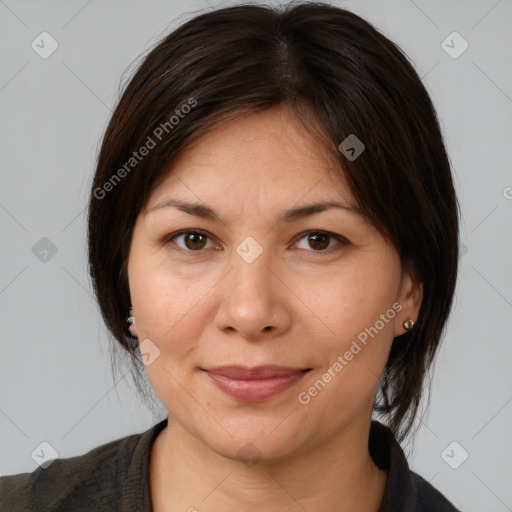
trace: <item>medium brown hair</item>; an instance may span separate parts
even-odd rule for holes
[[[91,190],[88,215],[88,246],[91,278],[105,324],[122,347],[133,356],[137,344],[125,324],[130,304],[126,267],[134,226],[151,190],[172,168],[172,159],[190,143],[227,119],[283,105],[289,106],[336,160],[364,216],[397,248],[403,268],[423,285],[423,299],[415,327],[395,340],[376,394],[375,410],[383,414],[399,441],[409,433],[418,410],[425,380],[439,345],[452,304],[457,279],[459,211],[448,158],[434,106],[418,74],[402,51],[368,22],[349,11],[323,3],[308,2],[276,7],[257,5],[239,5],[200,14],[167,35],[146,56],[123,91],[104,135]],[[352,133],[366,145],[363,153],[352,161],[337,148]],[[134,368],[141,362],[134,356]]]

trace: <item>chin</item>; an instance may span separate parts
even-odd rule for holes
[[[228,442],[220,441],[209,447],[220,455],[231,460],[241,462],[249,468],[257,464],[261,465],[263,464],[268,465],[282,462],[293,457],[298,448],[295,442],[283,444],[282,439],[270,440],[264,436],[260,438],[255,438],[251,441],[243,436],[236,437]]]
[[[252,415],[242,418],[233,418],[219,421],[226,430],[225,432],[221,427],[214,430],[210,429],[206,432],[195,432],[197,436],[213,451],[222,456],[232,460],[238,460],[250,467],[258,463],[274,463],[281,462],[287,458],[291,457],[297,452],[304,441],[302,437],[304,431],[298,428],[290,430],[291,425],[286,423],[280,415],[256,418]]]

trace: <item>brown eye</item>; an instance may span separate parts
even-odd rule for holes
[[[302,236],[297,243],[297,248],[309,251],[309,252],[328,253],[340,249],[349,244],[349,241],[338,235],[332,233],[317,231],[311,231]]]
[[[184,237],[185,244],[188,249],[195,250],[203,249],[206,244],[207,237],[199,233],[191,232],[192,233],[185,234]]]
[[[322,250],[326,249],[329,245],[330,240],[330,236],[326,234],[318,233],[308,235],[308,242],[311,247],[316,250]]]
[[[208,248],[208,243],[213,243],[206,234],[199,231],[189,230],[167,237],[164,242],[166,246],[169,242],[172,242],[180,248],[187,251],[192,252],[198,252],[203,249]]]

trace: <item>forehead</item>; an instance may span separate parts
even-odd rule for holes
[[[269,199],[293,200],[310,194],[327,199],[341,198],[354,204],[351,192],[346,183],[341,165],[317,138],[312,135],[289,108],[275,108],[225,121],[207,133],[201,136],[176,156],[148,200],[148,208],[172,190],[200,195],[241,194],[248,200],[252,197],[264,195]]]

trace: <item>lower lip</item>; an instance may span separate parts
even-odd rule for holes
[[[218,388],[232,397],[241,401],[250,402],[258,402],[272,397],[290,388],[304,376],[308,372],[300,372],[287,375],[261,379],[245,380],[232,379],[225,376],[206,372],[209,377]]]

